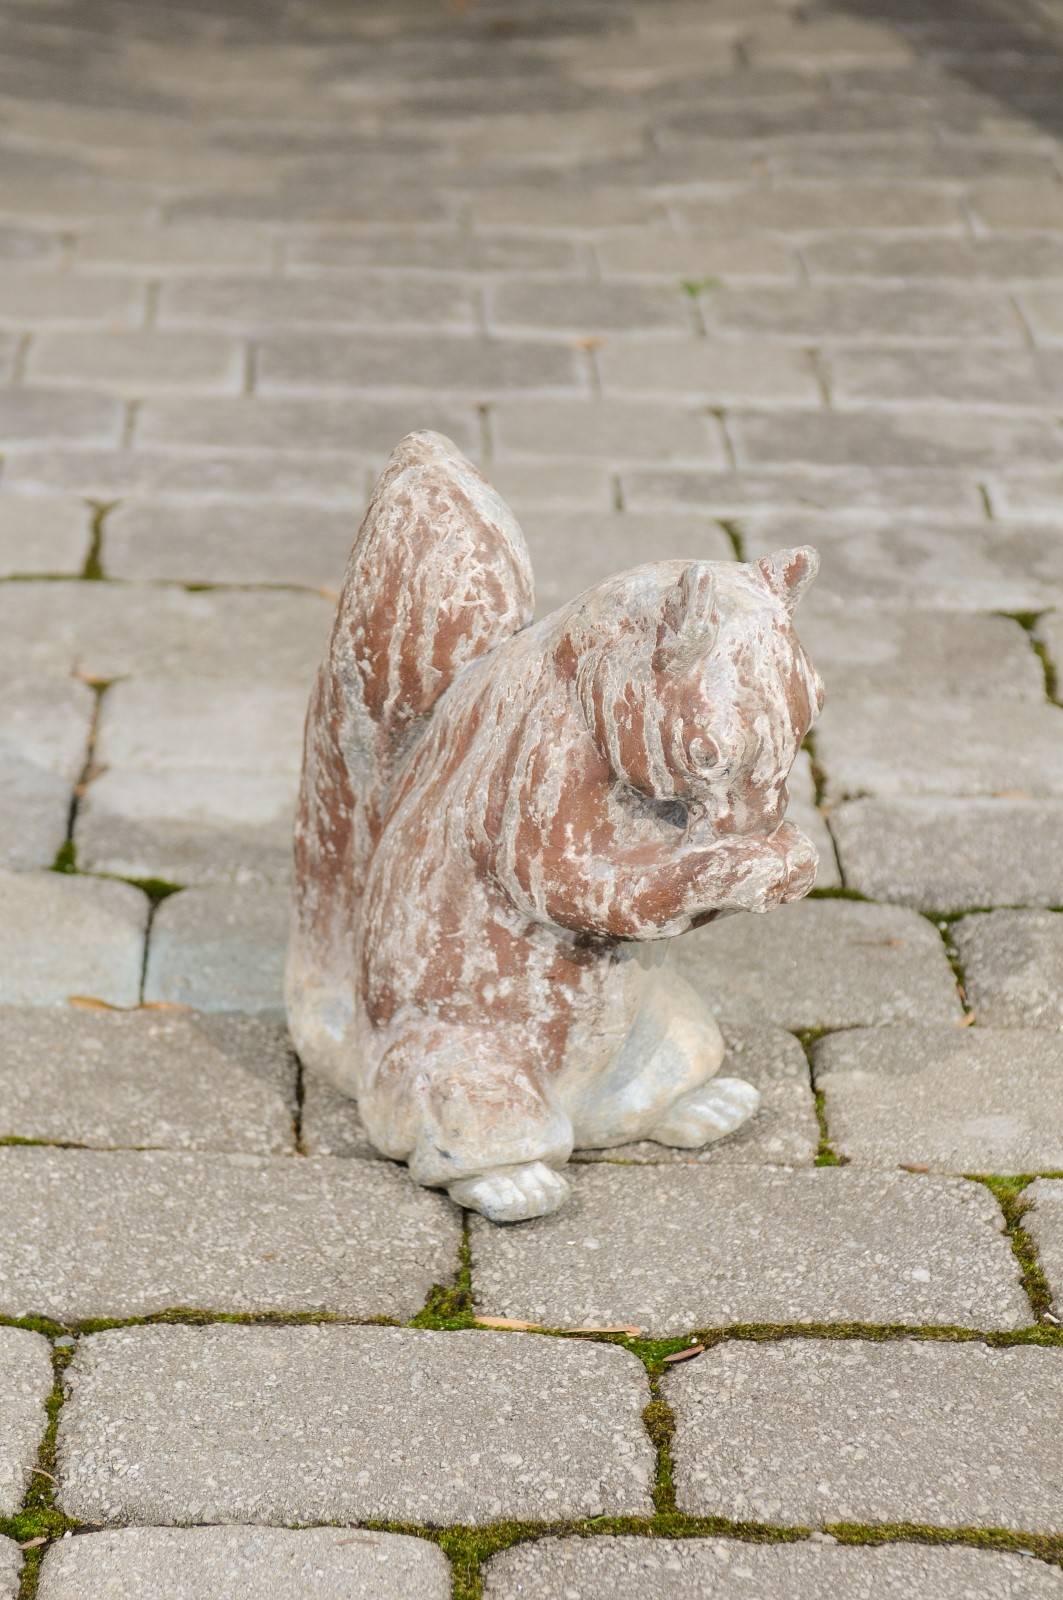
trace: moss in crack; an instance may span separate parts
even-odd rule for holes
[[[675,1412],[661,1394],[658,1378],[650,1377],[652,1398],[642,1412],[644,1426],[656,1452],[656,1468],[653,1495],[655,1511],[659,1514],[676,1513],[676,1503],[672,1449],[676,1428]]]
[[[1043,1325],[1046,1313],[1052,1314],[1052,1294],[1033,1239],[1022,1223],[1032,1204],[1025,1192],[1034,1179],[1034,1175],[1001,1176],[997,1175],[967,1174],[971,1179],[982,1184],[996,1197],[1004,1216],[1006,1233],[1019,1268],[1024,1290],[1030,1302],[1036,1321]]]
[[[430,1289],[425,1305],[408,1325],[413,1328],[441,1331],[456,1331],[477,1326],[474,1311],[471,1271],[471,1246],[467,1214],[463,1222],[463,1230],[454,1282],[449,1286],[436,1284]]]
[[[833,887],[815,887],[809,892],[808,899],[819,900],[844,900],[869,904],[879,903],[857,890],[842,886]]]
[[[105,577],[102,562],[102,553],[104,526],[106,518],[118,502],[90,502],[92,517],[90,527],[90,546],[80,575],[83,581],[102,581]]]
[[[818,1129],[818,1144],[814,1165],[818,1167],[836,1167],[848,1165],[847,1159],[838,1155],[831,1144],[826,1111],[826,1096],[816,1085],[813,1049],[816,1042],[834,1030],[827,1028],[800,1030],[796,1035],[804,1051],[808,1065],[810,1083]]]
[[[940,936],[949,965],[954,977],[959,998],[965,1014],[973,1026],[976,1020],[968,1002],[965,970],[957,947],[952,936],[952,925],[958,918],[954,916],[936,917],[927,916],[926,920],[930,922]]]
[[[181,892],[186,886],[160,878],[150,877],[139,878],[135,877],[118,877],[112,874],[100,874],[97,876],[108,877],[115,881],[125,882],[146,894],[154,907],[170,896]]]
[[[11,1518],[0,1520],[0,1533],[22,1545],[39,1539],[50,1541],[79,1526],[55,1507],[56,1478],[55,1474],[58,1421],[64,1398],[64,1373],[73,1353],[73,1346],[52,1345],[53,1384],[45,1405],[47,1424],[24,1501],[19,1511]],[[40,1566],[47,1543],[25,1550],[18,1600],[33,1600],[37,1593]]]
[[[73,839],[66,839],[59,849],[50,870],[54,872],[66,874],[77,874],[76,847]]]
[[[680,287],[687,296],[696,301],[701,294],[713,291],[721,287],[721,280],[711,275],[700,278],[680,280]]]
[[[1046,699],[1056,705],[1063,704],[1060,698],[1061,688],[1056,666],[1045,644],[1036,634],[1036,626],[1045,612],[1041,611],[1004,611],[997,614],[1017,623],[1026,633],[1030,647],[1037,658],[1042,672]]]
[[[733,519],[718,518],[717,523],[730,542],[732,548],[735,561],[743,562],[747,559],[743,534],[739,523]]]

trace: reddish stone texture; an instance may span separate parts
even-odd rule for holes
[[[561,1202],[567,1187],[558,1172],[576,1144],[599,1147],[640,1137],[696,1146],[729,1132],[756,1109],[756,1092],[738,1080],[714,1077],[724,1054],[716,1023],[687,985],[663,966],[653,944],[729,911],[762,911],[805,894],[815,881],[815,848],[785,820],[787,773],[823,698],[820,684],[792,629],[792,610],[819,563],[807,547],[753,563],[659,562],[619,574],[532,627],[532,576],[521,532],[508,508],[447,439],[421,432],[401,441],[379,481],[352,553],[329,645],[310,700],[296,841],[295,905],[286,985],[290,1027],[305,1064],[357,1098],[371,1139],[384,1154],[408,1161],[413,1176],[502,1221],[543,1213]]]

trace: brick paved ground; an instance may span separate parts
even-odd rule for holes
[[[978,0],[840,0],[835,10],[783,0],[184,0],[0,0],[0,662],[5,680],[0,811],[0,1590],[0,1597],[410,1596],[681,1597],[1063,1597],[1063,711],[1063,7]],[[732,921],[686,940],[681,963],[722,1014],[734,1064],[764,1089],[762,1116],[729,1145],[695,1158],[644,1144],[579,1170],[569,1210],[518,1230],[462,1229],[455,1210],[372,1156],[351,1106],[300,1073],[278,1022],[290,820],[307,686],[368,483],[396,438],[414,426],[440,427],[486,466],[526,527],[544,610],[617,566],[656,556],[754,554],[809,538],[825,559],[802,625],[831,697],[794,795],[824,854],[818,898],[764,921]],[[473,1331],[477,1315],[567,1331]]]

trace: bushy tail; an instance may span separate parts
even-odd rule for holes
[[[327,650],[312,691],[306,721],[302,778],[295,832],[294,908],[287,981],[288,1014],[298,1046],[313,1053],[298,1019],[342,988],[349,1004],[353,929],[395,766],[444,691],[462,669],[530,622],[533,606],[532,574],[523,536],[509,508],[449,440],[436,433],[415,432],[400,441],[378,481],[350,557]]]

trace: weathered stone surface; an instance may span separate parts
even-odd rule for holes
[[[902,701],[891,695],[852,694],[847,686],[825,708],[817,735],[817,754],[826,772],[830,795],[994,795],[1005,789],[1029,796],[1063,796],[1063,710],[1049,704],[931,697]]]
[[[962,918],[952,926],[951,934],[963,966],[966,996],[979,1022],[989,1027],[1020,1028],[1063,1028],[1063,916],[1059,912],[998,910],[987,914]]]
[[[858,609],[817,606],[810,601],[807,617],[802,617],[802,632],[812,656],[830,688],[826,707],[832,707],[840,696],[956,700],[1026,700],[1040,704],[1044,698],[1043,674],[1024,629],[1009,618],[944,611],[916,610],[878,611],[871,627],[867,615]]]
[[[1049,906],[1063,904],[1063,858],[1057,848],[1063,823],[1063,805],[1057,801],[1013,798],[975,798],[916,797],[848,802],[832,810],[831,823],[847,885],[871,897],[899,901],[930,911],[946,911],[997,905]]]
[[[22,582],[0,586],[0,664],[9,676],[32,673],[60,677],[78,671],[88,678],[106,681],[136,677],[178,682],[187,678],[247,680],[250,662],[256,662],[264,684],[307,684],[311,679],[328,630],[329,605],[323,596],[262,590],[257,592],[190,592],[174,587],[101,583]],[[205,711],[212,695],[204,691]]]
[[[832,1148],[847,1160],[879,1167],[909,1164],[945,1172],[1016,1173],[1063,1168],[1063,1057],[1057,1035],[1030,1029],[955,1028],[923,1026],[846,1031],[826,1037],[814,1045],[816,1085],[825,1093],[827,1122]]]
[[[1063,1304],[1063,1181],[1058,1179],[1037,1179],[1025,1192],[1025,1198],[1032,1203],[1032,1208],[1024,1218],[1024,1225],[1031,1235],[1047,1278],[1057,1316]],[[1063,1163],[1055,1162],[1054,1167],[1063,1168]]]
[[[0,873],[0,1005],[62,1005],[72,996],[90,996],[118,1006],[132,1006],[138,1002],[148,908],[147,896],[129,885],[47,872]]]
[[[772,1544],[705,1538],[674,1539],[604,1536],[592,1538],[550,1538],[517,1545],[490,1559],[485,1568],[485,1600],[584,1600],[611,1594],[638,1596],[642,1600],[790,1600],[818,1600],[827,1592],[856,1600],[907,1600],[916,1595],[952,1600],[1058,1600],[1061,1583],[1054,1567],[1016,1554],[903,1543],[857,1548],[810,1540]],[[42,1589],[42,1600],[52,1598]]]
[[[898,1022],[946,1022],[963,1014],[941,939],[924,919],[905,909],[828,898],[786,907],[773,918],[733,917],[689,935],[675,947],[676,966],[723,1020],[746,1023],[772,1022],[791,1029],[867,1026]]]
[[[653,1453],[640,1416],[650,1394],[638,1359],[618,1349],[473,1331],[456,1334],[354,1327],[257,1328],[217,1326],[203,1329],[164,1327],[112,1331],[82,1341],[69,1374],[70,1397],[60,1422],[60,1500],[67,1513],[91,1522],[242,1521],[264,1523],[398,1519],[436,1524],[650,1512]]]
[[[39,1584],[39,1600],[83,1600],[86,1595],[121,1597],[125,1600],[152,1600],[163,1592],[171,1600],[236,1600],[237,1595],[268,1594],[271,1600],[304,1600],[309,1593],[323,1600],[352,1600],[363,1595],[378,1600],[449,1600],[451,1585],[449,1562],[437,1546],[416,1537],[340,1528],[140,1528],[98,1532],[53,1544],[45,1556]]]
[[[136,878],[157,878],[183,884],[255,884],[287,881],[291,868],[291,833],[297,787],[296,775],[221,771],[208,769],[141,771],[120,767],[108,770],[92,782],[78,811],[75,835],[79,864],[83,869]]]
[[[118,508],[107,521],[107,573],[114,578],[153,579],[215,583],[284,583],[316,588],[337,588],[352,542],[352,515],[346,508],[283,504],[194,506],[179,503],[157,504],[131,502]]]
[[[0,493],[0,576],[34,573],[79,573],[90,548],[91,508],[74,498],[57,495],[31,496]]]
[[[221,888],[194,888],[168,898],[159,907],[152,926],[144,986],[145,1002],[170,1001],[205,1011],[279,1012],[282,1005],[282,976],[288,925],[288,896],[283,888],[250,885]]]
[[[798,1041],[780,1028],[725,1025],[721,1028],[726,1049],[721,1073],[748,1081],[761,1093],[761,1104],[756,1114],[733,1133],[700,1149],[676,1149],[646,1140],[602,1151],[582,1150],[579,1160],[622,1160],[631,1162],[694,1163],[722,1167],[768,1164],[806,1166],[812,1163],[818,1148],[819,1135],[807,1059]]]
[[[168,1152],[100,1152],[14,1146],[0,1149],[0,1195],[8,1226],[0,1243],[0,1305],[9,1316],[26,1310],[64,1320],[137,1315],[180,1306],[222,1311],[327,1311],[360,1318],[384,1315],[407,1319],[421,1309],[431,1285],[452,1276],[460,1232],[459,1214],[442,1196],[421,1190],[391,1164]]]
[[[50,868],[66,838],[72,793],[85,761],[96,698],[86,684],[65,678],[21,677],[6,683],[3,726],[0,730],[0,860],[6,868]]]
[[[17,1600],[19,1587],[19,1576],[22,1565],[22,1555],[17,1544],[9,1539],[0,1536],[0,1597],[4,1600]]]
[[[660,1335],[734,1323],[869,1322],[1012,1328],[1032,1320],[996,1202],[983,1187],[956,1179],[834,1168],[794,1171],[757,1168],[630,1167],[601,1165],[579,1167],[569,1209],[556,1218],[540,1218],[518,1229],[500,1230],[474,1218],[472,1240],[475,1293],[480,1311],[562,1327],[633,1324]]]
[[[0,1136],[111,1148],[132,1147],[282,1153],[294,1150],[295,1068],[283,1028],[256,1018],[218,1015],[199,1018],[148,1010],[127,1013],[35,1008],[0,1008]]]
[[[20,1329],[0,1326],[0,1516],[12,1516],[22,1503],[47,1423],[45,1404],[53,1385],[50,1345],[41,1335]]]
[[[822,687],[790,621],[818,566],[811,548],[782,551],[758,563],[679,561],[644,564],[605,581],[530,628],[534,583],[522,534],[508,507],[445,437],[417,431],[399,442],[376,486],[347,567],[332,635],[310,696],[295,838],[293,913],[284,984],[290,1030],[303,1064],[357,1099],[366,1130],[378,1149],[408,1163],[413,1178],[502,1223],[545,1214],[562,1204],[568,1188],[558,1171],[573,1151],[647,1139],[692,1149],[738,1128],[760,1099],[745,1081],[715,1076],[725,1050],[712,1014],[688,983],[634,951],[728,910],[766,910],[805,895],[814,883],[815,848],[785,817],[787,776],[822,701]],[[638,409],[604,405],[582,408],[607,430],[637,424]],[[538,415],[534,406],[499,408],[499,417]],[[554,406],[550,428],[577,415]]]
[[[838,1521],[1002,1528],[1057,1534],[1063,1526],[1063,1511],[1055,1488],[1063,1413],[1063,1373],[1055,1351],[1030,1347],[995,1350],[982,1345],[910,1341],[882,1342],[808,1339],[767,1344],[729,1343],[684,1366],[664,1380],[665,1395],[678,1416],[674,1448],[678,1504],[684,1511],[780,1524],[823,1525]]]

